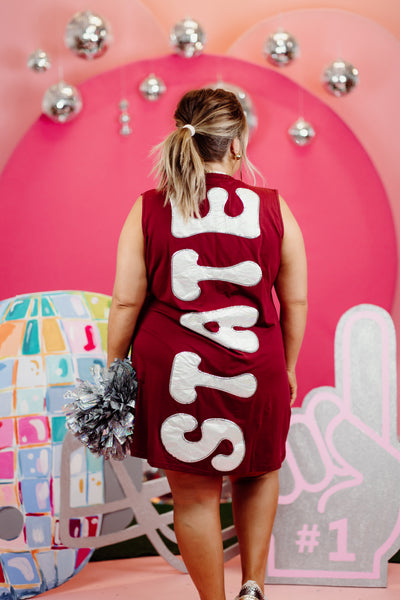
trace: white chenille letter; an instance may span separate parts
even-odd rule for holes
[[[259,347],[259,341],[257,336],[253,331],[237,330],[233,327],[252,327],[257,321],[259,313],[257,309],[253,307],[242,305],[238,305],[210,311],[185,313],[180,318],[180,323],[184,326],[222,345],[231,349],[252,353],[256,352]],[[206,323],[216,322],[219,328],[217,332],[209,331],[205,326]]]
[[[255,192],[246,188],[237,188],[236,192],[243,204],[243,210],[241,214],[235,217],[231,217],[225,213],[224,208],[228,198],[228,193],[224,188],[214,187],[208,191],[207,196],[209,203],[209,210],[206,216],[202,218],[192,218],[187,221],[185,221],[182,215],[171,200],[172,218],[172,226],[171,224],[172,235],[177,238],[184,238],[203,233],[224,233],[252,239],[260,236],[259,215],[260,198]]]
[[[199,281],[210,280],[216,280],[228,282],[250,287],[258,284],[262,276],[262,272],[260,267],[255,261],[246,261],[227,267],[217,267],[199,266],[197,263],[199,257],[198,253],[191,249],[184,249],[174,253],[172,257],[172,289],[173,293],[179,300],[190,301],[199,297],[201,292]]]
[[[169,388],[171,396],[178,402],[184,404],[192,403],[196,400],[197,394],[195,388],[200,386],[210,388],[217,389],[242,398],[250,398],[255,392],[257,388],[257,379],[253,374],[247,373],[229,377],[216,376],[202,371],[198,368],[201,361],[201,357],[195,353],[184,351],[176,355],[173,362],[170,379]]]
[[[230,471],[239,466],[245,456],[245,444],[242,430],[234,422],[220,418],[213,418],[207,419],[201,424],[202,438],[198,441],[189,441],[185,438],[185,434],[195,430],[198,426],[197,420],[191,415],[183,413],[178,413],[167,418],[161,426],[161,439],[164,446],[169,453],[182,462],[191,463],[200,461],[211,455],[223,440],[229,440],[233,446],[233,452],[229,455],[218,454],[211,459],[212,466],[219,471]]]

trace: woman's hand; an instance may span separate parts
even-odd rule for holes
[[[297,395],[297,380],[295,370],[289,370],[288,368],[287,372],[290,390],[290,406],[292,407],[296,399]]]

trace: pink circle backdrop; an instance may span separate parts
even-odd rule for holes
[[[220,78],[240,86],[250,94],[260,123],[249,144],[249,155],[265,177],[267,185],[278,188],[293,210],[303,230],[309,259],[310,302],[309,323],[299,366],[300,402],[308,391],[320,385],[334,385],[333,336],[338,320],[347,309],[359,303],[372,303],[391,311],[397,272],[396,246],[392,215],[386,193],[371,160],[347,125],[324,103],[304,90],[304,100],[318,136],[309,147],[299,148],[288,138],[287,129],[298,117],[299,86],[279,72],[232,58],[203,55],[190,61],[174,56],[139,61],[94,77],[81,86],[85,106],[79,118],[63,126],[51,122],[43,115],[29,130],[13,154],[0,179],[0,193],[2,200],[0,254],[11,258],[3,271],[0,293],[1,299],[19,293],[61,289],[79,289],[110,294],[112,289],[117,240],[122,223],[134,201],[143,190],[152,186],[150,151],[173,127],[172,114],[178,99],[188,89],[203,86]],[[168,91],[158,102],[150,103],[138,94],[139,83],[152,71],[163,78]],[[118,104],[122,94],[121,81],[126,81],[124,93],[129,99],[133,134],[125,138],[119,135]]]

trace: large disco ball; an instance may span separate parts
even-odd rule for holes
[[[170,32],[170,42],[175,52],[180,55],[189,58],[202,53],[206,40],[206,36],[204,31],[196,21],[190,18],[186,18],[175,25]]]
[[[299,54],[299,48],[296,39],[288,32],[280,30],[270,35],[265,42],[264,47],[264,54],[268,61],[275,66],[285,66],[291,63]]]
[[[77,378],[89,379],[92,364],[105,365],[106,332],[110,298],[104,295],[82,292],[48,292],[20,296],[0,302],[0,448],[0,572],[5,583],[0,588],[0,599],[27,598],[58,586],[76,574],[88,561],[92,552],[88,544],[78,550],[67,547],[60,539],[60,466],[62,445],[66,431],[63,410],[65,391],[73,387]],[[75,505],[85,506],[90,502],[103,502],[104,493],[103,460],[91,455],[82,448],[73,456],[71,482]],[[94,510],[90,515],[70,524],[71,532],[84,531],[96,536],[101,527],[101,518]]]
[[[76,117],[82,109],[82,98],[77,88],[63,81],[61,81],[47,88],[42,101],[42,112],[55,122],[64,123]]]
[[[89,60],[100,57],[106,52],[112,40],[111,29],[103,17],[88,10],[76,13],[67,24],[65,32],[65,44],[73,53],[82,58]]]
[[[0,576],[0,599],[7,600],[29,598],[58,586],[72,577],[88,562],[93,549],[146,535],[156,550],[175,568],[184,571],[185,567],[179,556],[175,556],[165,544],[166,539],[176,544],[176,538],[172,528],[173,512],[159,514],[152,500],[170,496],[170,489],[165,475],[148,481],[145,477],[146,462],[134,457],[128,457],[123,461],[106,461],[91,454],[66,428],[63,407],[66,403],[64,394],[75,386],[77,379],[87,380],[92,378],[90,369],[95,364],[102,366],[106,364],[107,323],[111,298],[105,295],[86,292],[57,291],[22,295],[0,302]],[[225,560],[230,559],[238,553],[237,543],[224,550]],[[224,539],[231,539],[236,534],[232,525],[223,530]]]
[[[249,136],[253,133],[257,126],[258,120],[252,100],[248,93],[244,90],[238,86],[234,84],[228,83],[221,80],[219,81],[205,86],[206,88],[217,89],[223,89],[227,91],[233,92],[237,97],[241,105],[247,121],[249,130]]]
[[[347,94],[357,86],[359,81],[359,73],[357,68],[352,65],[352,64],[341,59],[338,59],[327,66],[324,71],[322,77],[322,81],[326,90],[337,97],[339,97]]]

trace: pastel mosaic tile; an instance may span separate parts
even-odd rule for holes
[[[91,367],[96,364],[101,365],[99,366],[103,367],[107,364],[104,358],[98,358],[78,357],[77,362],[79,378],[85,380],[93,381],[93,376],[91,372]]]
[[[71,356],[67,355],[61,355],[57,356],[52,355],[46,356],[45,360],[46,378],[49,385],[69,383],[73,385],[75,383],[74,374],[74,370]]]
[[[110,310],[111,300],[109,297],[95,294],[88,293],[84,293],[84,296],[87,302],[89,310],[93,319],[101,319],[108,320],[109,310]]]
[[[31,301],[31,299],[28,295],[28,297],[16,297],[14,301],[10,304],[9,309],[5,317],[5,321],[12,321],[22,319],[26,317]]]
[[[10,416],[13,412],[13,390],[8,390],[0,393],[0,418]]]
[[[38,388],[17,389],[16,394],[17,401],[16,402],[16,415],[34,415],[43,413],[45,406],[45,392],[46,388],[42,387],[36,387]]]
[[[7,481],[12,481],[14,478],[14,452],[11,450],[4,450],[0,452],[0,480]]]
[[[89,312],[84,299],[80,295],[72,293],[60,293],[58,294],[50,295],[51,300],[54,305],[58,315],[64,318],[89,318]]]
[[[25,330],[26,325],[25,321],[15,321],[13,322],[4,322],[0,324],[0,357],[14,357],[19,355],[21,344]]]
[[[11,585],[29,584],[31,586],[35,584],[40,584],[41,580],[35,561],[30,553],[24,553],[12,554],[4,553],[0,558],[3,568]]]
[[[19,506],[19,499],[17,485],[14,481],[13,483],[0,483],[0,506],[7,506],[5,505],[14,506]]]
[[[39,480],[35,479],[25,479],[21,480],[21,490],[24,507],[26,513],[50,513],[51,509],[50,498],[50,489],[48,480]]]
[[[64,394],[74,386],[71,385],[69,386],[56,386],[47,388],[46,400],[46,404],[47,410],[49,414],[59,414],[63,413],[63,407],[66,403],[66,399],[64,398]]]
[[[39,330],[39,323],[36,319],[34,320],[29,320],[26,327],[24,338],[22,346],[22,351],[23,355],[32,355],[40,353]]]
[[[45,296],[44,295],[41,299],[41,315],[44,317],[48,317],[53,316],[55,315],[55,311],[52,303],[49,297]]]
[[[50,434],[48,418],[45,416],[36,415],[38,416],[20,417],[17,420],[18,438],[20,445],[44,444],[49,442],[50,438]]]
[[[64,319],[62,322],[63,327],[66,332],[71,351],[75,354],[79,354],[93,352],[101,352],[101,341],[98,330],[91,321],[70,320],[68,321]]]
[[[50,475],[52,456],[51,447],[46,447],[44,448],[34,448],[20,449],[18,453],[18,458],[21,478],[38,478],[47,477]]]
[[[12,386],[13,378],[14,360],[10,359],[4,359],[0,361],[0,389],[8,388]]]
[[[52,533],[51,529],[52,521],[50,516],[26,516],[25,521],[25,528],[27,544],[31,548],[50,548],[52,543]]]
[[[25,357],[19,358],[17,362],[17,382],[16,380],[17,387],[32,387],[45,385],[45,375],[43,365],[43,360],[41,356],[37,356],[33,358]]]
[[[42,325],[42,333],[44,344],[44,349],[46,353],[51,353],[66,352],[66,346],[59,319],[48,318],[43,320]]]
[[[5,418],[0,420],[0,449],[11,447],[14,445],[15,438],[14,433],[14,427],[15,423],[13,418]]]

